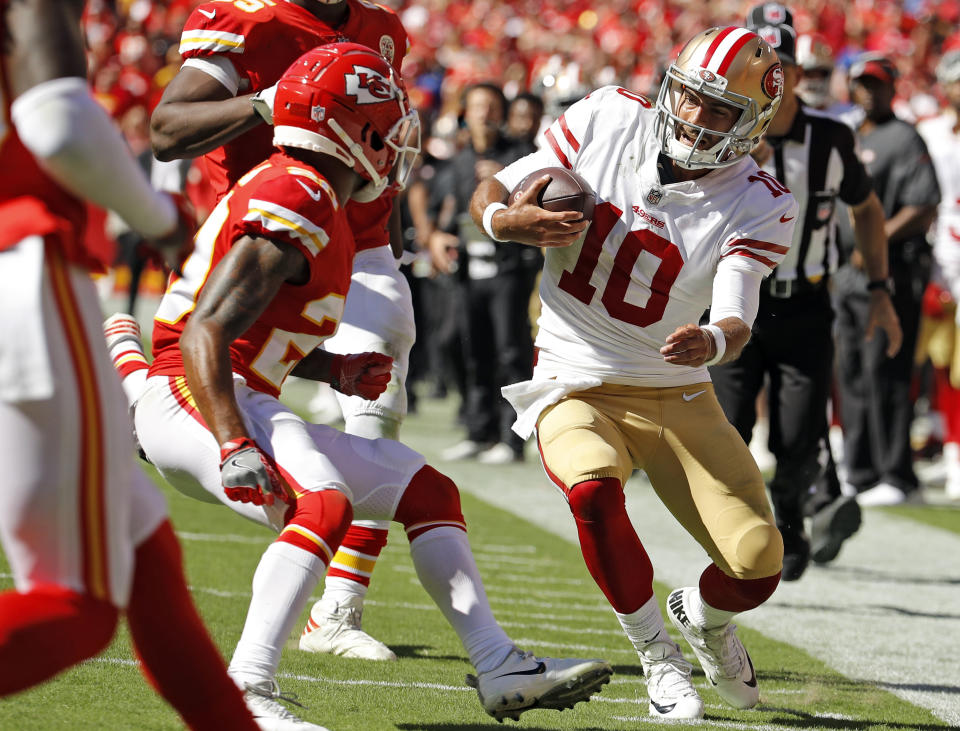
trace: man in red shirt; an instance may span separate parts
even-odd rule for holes
[[[179,46],[185,64],[166,90],[151,120],[153,148],[160,160],[201,155],[214,193],[209,210],[241,176],[272,154],[270,118],[275,84],[292,61],[317,44],[349,39],[384,55],[398,74],[409,42],[396,13],[382,6],[359,0],[341,2],[242,0],[234,3],[216,2],[199,5],[186,21]],[[411,293],[396,261],[400,254],[399,212],[392,212],[393,189],[373,201],[347,204],[348,218],[356,243],[353,280],[340,329],[323,347],[339,354],[374,350],[393,357],[391,382],[381,396],[371,401],[337,393],[348,433],[369,438],[399,438],[399,427],[407,409],[405,380],[415,332]],[[328,573],[324,597],[315,605],[300,641],[301,649],[375,660],[396,660],[390,648],[361,631],[360,618],[372,571],[388,537],[385,521],[360,521],[349,531]]]
[[[108,117],[90,95],[80,26],[83,1],[3,0],[0,4],[2,119],[0,136],[0,320],[0,431],[3,435],[6,480],[0,490],[0,536],[17,588],[0,594],[0,697],[31,687],[100,652],[111,640],[123,611],[147,677],[192,729],[257,729],[194,607],[183,576],[179,549],[161,495],[133,465],[129,418],[119,383],[102,341],[99,304],[89,273],[110,261],[110,252],[89,250],[83,236],[86,201],[114,210],[154,245],[175,252],[188,237],[172,198],[153,191]]]

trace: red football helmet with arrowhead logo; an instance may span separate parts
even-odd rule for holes
[[[369,183],[353,195],[354,200],[372,201],[392,183],[400,190],[404,187],[420,147],[420,128],[417,113],[412,110],[402,81],[389,62],[370,48],[359,44],[345,42],[318,46],[302,56],[289,67],[278,83],[273,112],[275,145],[300,148],[331,155],[352,168]]]

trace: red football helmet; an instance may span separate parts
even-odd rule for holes
[[[287,69],[277,86],[273,112],[275,145],[300,148],[331,155],[352,168],[369,183],[353,194],[354,200],[369,201],[375,199],[392,183],[400,190],[404,187],[420,147],[420,128],[417,113],[411,109],[403,82],[390,64],[381,56],[369,48],[356,43],[344,42],[319,46],[304,54]]]

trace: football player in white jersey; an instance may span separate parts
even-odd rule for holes
[[[933,251],[936,267],[934,278],[940,286],[950,290],[957,324],[960,328],[960,308],[955,307],[960,300],[960,48],[944,53],[935,71],[947,106],[941,114],[917,125],[917,131],[923,137],[935,168],[942,195],[937,211],[937,220],[934,228]],[[946,470],[946,496],[953,500],[960,500],[960,388],[960,348],[951,323],[942,323],[943,341],[950,344],[940,348],[927,346],[936,370],[938,397],[946,424],[943,453]],[[930,331],[937,329],[936,323],[932,321],[922,326]]]
[[[695,586],[675,590],[667,600],[667,613],[690,645],[720,697],[736,708],[752,708],[759,700],[756,673],[730,619],[768,599],[779,583],[783,547],[759,471],[742,439],[726,420],[713,392],[706,366],[735,359],[748,339],[758,305],[759,285],[790,247],[797,207],[788,189],[759,169],[748,154],[775,114],[782,94],[783,70],[771,46],[748,30],[730,27],[709,29],[691,39],[668,70],[655,104],[620,87],[604,87],[572,106],[542,134],[541,149],[482,182],[472,200],[471,213],[493,238],[545,247],[537,364],[532,380],[503,389],[519,413],[514,429],[524,436],[536,431],[545,469],[569,503],[576,521],[584,560],[639,654],[647,682],[650,715],[672,718],[701,718],[705,706],[691,682],[691,667],[667,633],[653,590],[653,567],[626,513],[623,486],[634,469],[644,469],[659,497],[713,560]],[[594,189],[597,206],[591,223],[580,222],[576,212],[548,212],[532,204],[538,185],[507,207],[508,193],[526,174],[559,164],[580,174]],[[696,323],[708,306],[713,322],[700,328]]]

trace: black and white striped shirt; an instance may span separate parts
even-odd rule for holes
[[[855,136],[850,127],[830,115],[806,107],[800,104],[789,133],[781,137],[767,137],[767,141],[773,148],[773,154],[761,167],[787,186],[800,206],[792,246],[766,283],[766,291],[774,296],[785,297],[809,287],[810,283],[819,281],[836,270],[838,263],[837,233],[834,221],[837,198],[852,207],[866,200],[872,188],[871,178],[856,154]]]

